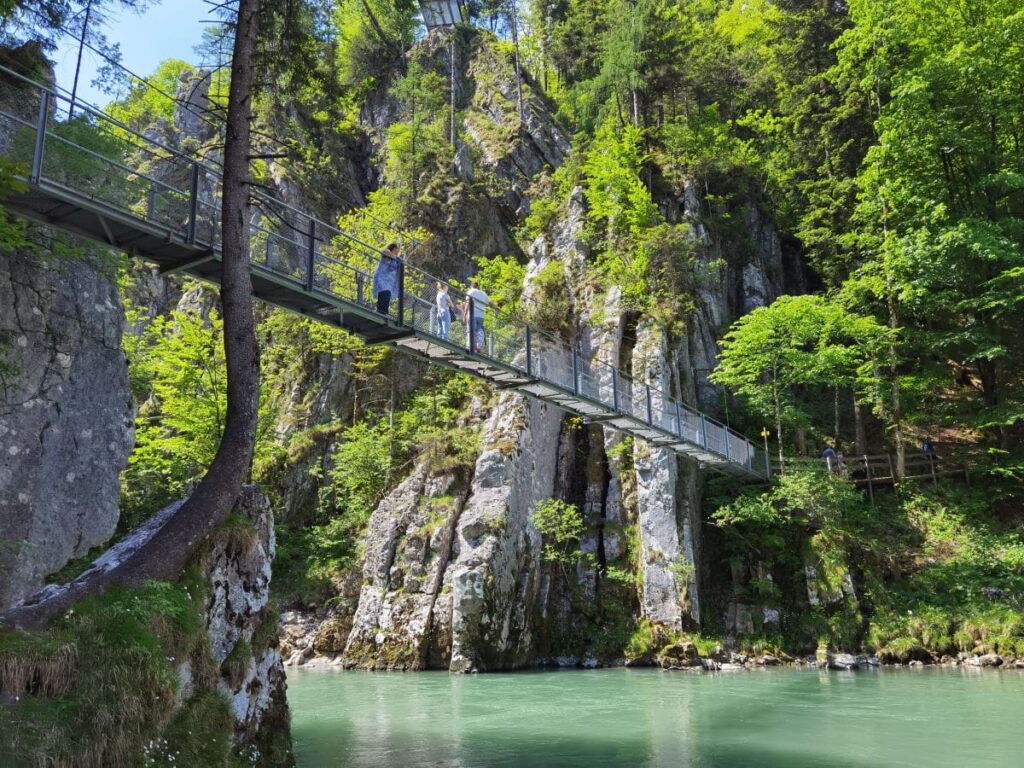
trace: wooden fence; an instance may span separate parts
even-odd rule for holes
[[[945,476],[961,476],[969,483],[969,472],[966,464],[932,456],[918,455],[905,457],[903,474],[899,474],[896,457],[892,454],[881,454],[812,458],[786,458],[782,466],[777,459],[772,462],[772,473],[784,473],[787,468],[800,469],[822,468],[830,474],[850,479],[859,487],[866,487],[873,503],[875,487],[891,486],[904,481],[930,481],[937,484],[939,478]]]

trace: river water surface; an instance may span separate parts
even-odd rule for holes
[[[927,767],[1024,768],[1024,673],[1013,671],[928,669],[837,673],[800,669],[704,674],[619,669],[454,676],[443,673],[368,673],[302,669],[288,673],[293,739],[299,768],[462,768],[562,767],[729,768],[760,766],[774,768],[916,766]]]

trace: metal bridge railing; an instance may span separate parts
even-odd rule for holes
[[[0,66],[0,76],[6,76],[38,104],[35,115],[0,109],[0,153],[26,168],[31,185],[59,187],[163,230],[167,237],[214,252],[219,249],[221,172],[218,165],[140,134],[96,109],[76,103],[73,117],[69,98]],[[399,289],[386,314],[391,322],[551,385],[614,413],[631,418],[699,449],[706,462],[714,457],[766,478],[771,472],[762,450],[726,426],[691,409],[649,383],[638,382],[602,360],[582,356],[576,347],[512,314],[470,302],[462,289],[403,261],[399,276]],[[375,313],[372,277],[381,259],[380,248],[255,189],[253,207],[259,214],[250,225],[252,266],[295,284],[296,288]],[[438,292],[445,286],[456,311],[438,308]]]

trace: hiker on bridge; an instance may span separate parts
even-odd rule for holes
[[[471,280],[465,304],[463,308],[463,320],[467,325],[467,341],[472,350],[479,351],[485,347],[485,336],[484,329],[487,307],[491,306],[498,307],[480,287],[476,280]],[[472,327],[470,328],[470,318],[472,314]]]
[[[449,288],[448,283],[438,282],[435,300],[436,310],[436,329],[438,338],[448,341],[451,323],[456,318],[456,306],[449,294]]]
[[[400,249],[398,244],[393,242],[386,247],[381,253],[381,257],[373,276],[373,290],[377,303],[377,312],[384,315],[389,315],[391,301],[396,298],[399,290],[399,282],[400,262],[399,257]]]

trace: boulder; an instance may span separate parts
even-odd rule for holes
[[[970,666],[979,667],[991,667],[993,668],[1003,666],[1004,660],[998,654],[984,654],[983,655],[970,657],[967,662]]]
[[[827,653],[827,669],[844,671],[845,670],[855,670],[859,669],[867,663],[865,657],[844,653],[835,653],[837,654]]]
[[[675,669],[698,668],[703,666],[699,653],[694,643],[687,641],[677,641],[661,649],[656,656],[656,662],[662,669]]]

